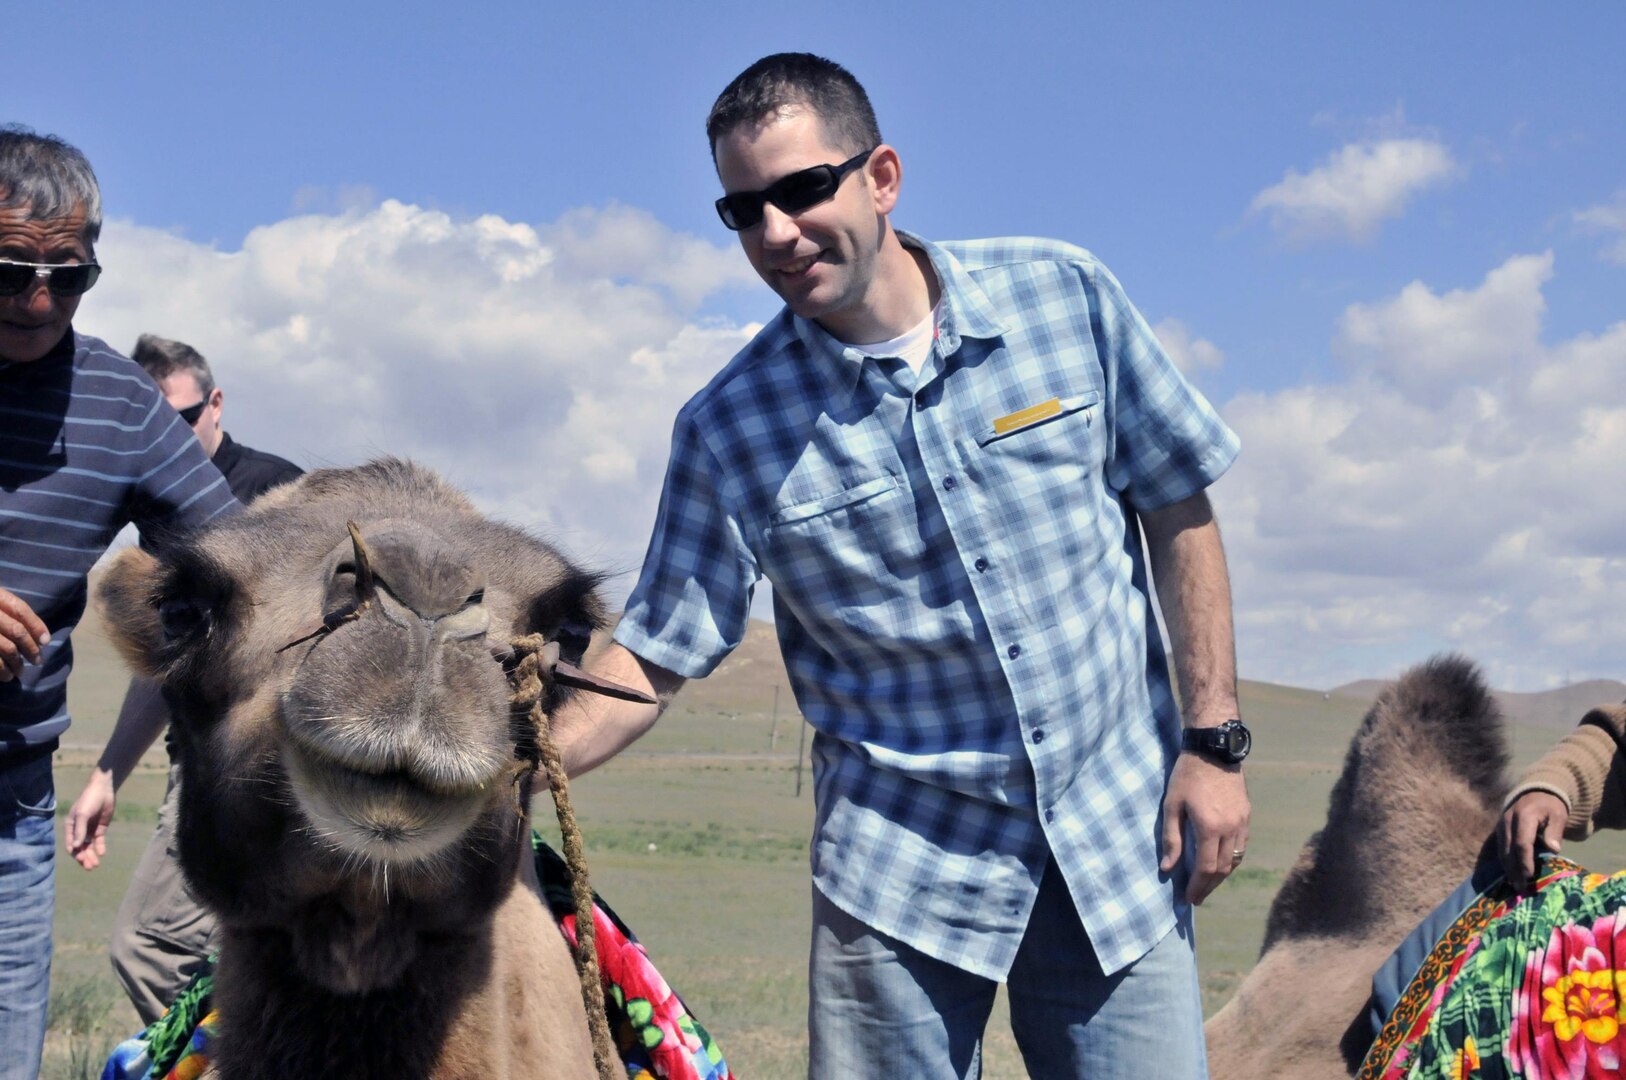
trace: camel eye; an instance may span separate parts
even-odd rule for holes
[[[209,621],[209,606],[201,599],[194,597],[164,599],[160,604],[158,613],[161,627],[167,639],[176,640],[188,638],[206,629]]]

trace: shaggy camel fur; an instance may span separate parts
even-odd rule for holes
[[[98,593],[122,652],[137,669],[160,680],[173,713],[181,760],[179,858],[188,882],[223,927],[215,995],[221,1023],[214,1065],[220,1076],[477,1077],[571,1078],[596,1076],[581,997],[565,941],[540,898],[528,846],[529,775],[516,763],[534,751],[534,733],[512,706],[503,664],[510,639],[529,633],[581,638],[602,620],[594,577],[518,530],[489,521],[433,473],[388,459],[352,470],[320,470],[259,500],[245,513],[153,556],[128,550],[108,572]],[[353,545],[346,522],[356,522],[366,546]]]
[[[1503,718],[1473,664],[1449,655],[1414,668],[1378,697],[1354,738],[1331,796],[1326,826],[1310,838],[1271,906],[1261,957],[1230,1002],[1206,1023],[1211,1075],[1215,1080],[1302,1079],[1347,1077],[1358,1067],[1368,1042],[1359,1021],[1370,995],[1372,975],[1401,941],[1472,870],[1496,822],[1506,784],[1507,749]]]

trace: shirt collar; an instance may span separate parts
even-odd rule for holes
[[[959,350],[963,339],[986,340],[1001,337],[1007,330],[997,316],[993,303],[953,255],[927,240],[902,230],[895,230],[900,242],[923,251],[930,260],[941,288],[937,327],[939,350],[945,357]],[[840,401],[848,400],[859,382],[867,355],[857,348],[839,341],[814,322],[789,313],[794,334],[807,350],[828,391]]]
[[[211,459],[218,469],[223,472],[232,463],[239,453],[239,449],[227,432],[222,431],[220,440]]]

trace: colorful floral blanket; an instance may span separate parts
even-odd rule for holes
[[[1626,1042],[1626,871],[1610,876],[1595,874],[1558,857],[1545,857],[1532,892],[1520,894],[1499,877],[1477,895],[1434,946],[1394,1006],[1356,1076],[1360,1080],[1452,1080],[1506,1078],[1585,1080],[1621,1075]]]
[[[714,1040],[667,984],[627,926],[595,895],[595,941],[606,992],[606,1012],[629,1080],[735,1080]],[[204,971],[186,988],[164,1016],[137,1036],[117,1046],[104,1069],[102,1080],[193,1080],[207,1069],[211,1043],[217,1036],[217,1015],[211,1008],[212,973]],[[562,858],[533,833],[532,841],[544,897],[571,946],[575,943],[575,917],[568,870]]]

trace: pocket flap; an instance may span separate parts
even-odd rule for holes
[[[979,430],[976,434],[978,444],[983,445],[1033,428],[1055,420],[1087,409],[1099,403],[1102,395],[1100,390],[1090,390],[1081,394],[1052,398],[1012,413],[994,419],[990,425]]]
[[[838,492],[775,509],[769,521],[770,526],[783,525],[828,513],[867,500],[898,487],[898,480],[888,473]]]

